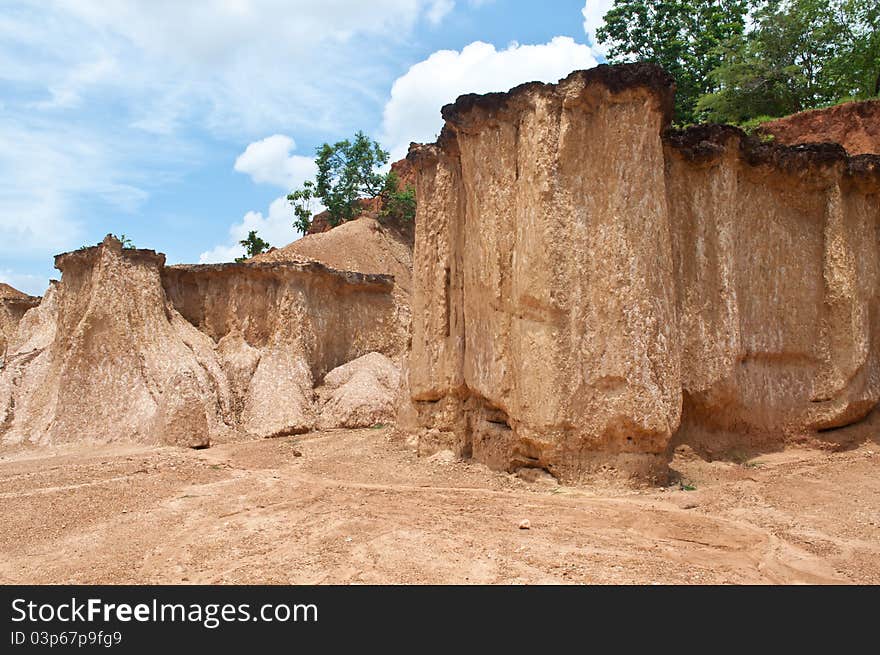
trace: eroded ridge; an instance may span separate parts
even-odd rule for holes
[[[72,441],[166,443],[197,447],[242,436],[278,436],[305,432],[318,426],[386,420],[389,391],[405,342],[392,295],[392,276],[335,270],[316,262],[277,262],[165,267],[165,256],[150,250],[129,249],[109,235],[100,245],[56,256],[55,264],[62,273],[61,282],[52,285],[40,304],[22,317],[0,376],[0,438],[6,442],[62,443]],[[324,378],[342,366],[332,388],[322,393]]]

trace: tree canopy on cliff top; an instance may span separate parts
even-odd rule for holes
[[[687,123],[702,120],[741,123],[763,116],[774,117],[833,103],[846,98],[862,99],[880,94],[880,2],[872,0],[615,0],[596,36],[609,46],[609,61],[618,62],[639,59],[653,61],[665,67],[677,81],[676,122]]]
[[[609,46],[609,61],[616,63],[637,60],[651,61],[660,65],[675,78],[677,86],[676,97],[676,116],[678,121],[691,122],[696,120],[696,103],[701,96],[714,90],[710,73],[723,63],[720,45],[744,32],[747,0],[616,0],[604,19],[606,24],[596,32],[598,39]]]

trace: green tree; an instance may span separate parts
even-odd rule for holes
[[[719,45],[743,33],[748,0],[616,0],[604,17],[605,23],[597,32],[597,40],[609,46],[609,62],[614,63],[638,60],[650,61],[659,64],[673,76],[677,86],[675,108],[677,122],[686,123],[698,120],[697,101],[700,96],[717,90],[709,73],[723,62]]]
[[[836,87],[839,97],[851,97],[863,99],[880,95],[880,3],[875,0],[845,0],[840,7],[842,30],[840,47],[826,66],[826,76]]]
[[[270,244],[259,237],[258,236],[256,230],[251,230],[245,239],[238,241],[245,249],[246,255],[235,259],[236,262],[242,262],[259,254],[267,250],[270,246]]]
[[[753,13],[755,27],[746,34],[734,36],[718,48],[722,61],[709,75],[718,89],[700,98],[697,108],[711,120],[740,123],[759,116],[782,116],[835,101],[846,94],[844,79],[852,77],[852,64],[841,60],[847,30],[844,5],[852,0],[769,0],[760,4]]]
[[[304,182],[303,187],[292,192],[286,197],[293,207],[294,215],[294,220],[293,227],[304,234],[309,230],[312,218],[315,213],[316,198],[315,185],[313,181],[308,180]]]
[[[314,181],[306,181],[300,189],[295,190],[288,195],[288,200],[293,207],[295,218],[293,226],[304,233],[309,229],[316,201],[322,203],[328,211],[328,220],[332,227],[357,217],[361,211],[359,200],[363,198],[380,198],[384,217],[391,216],[411,220],[415,213],[415,198],[412,188],[401,189],[398,177],[394,172],[382,173],[378,170],[388,163],[389,155],[377,142],[358,131],[352,140],[348,139],[332,144],[325,143],[316,150],[316,161],[318,172]]]

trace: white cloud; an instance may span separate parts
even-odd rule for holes
[[[582,13],[584,20],[583,27],[590,41],[594,51],[603,56],[607,56],[608,50],[607,44],[604,45],[597,43],[596,32],[604,23],[604,16],[611,8],[613,4],[613,0],[586,0]]]
[[[142,158],[135,156],[134,151],[147,148],[144,144],[118,138],[116,134],[101,134],[93,128],[78,126],[73,128],[38,115],[29,117],[5,116],[0,125],[0,219],[0,256],[43,257],[81,245],[84,232],[83,200],[87,198],[119,215],[132,214],[145,202],[149,194],[144,188],[153,174],[149,169],[152,155],[163,157],[171,154],[161,145],[152,142],[152,154]],[[173,156],[185,161],[183,150],[175,150]],[[107,226],[118,231],[119,225]]]
[[[387,81],[387,69],[394,63],[393,44],[403,41],[422,16],[436,23],[451,9],[452,0],[372,0],[366,3],[347,0],[206,0],[197,3],[174,0],[57,0],[51,4],[17,0],[15,10],[0,19],[0,79],[42,83],[44,98],[37,101],[43,108],[76,106],[98,86],[127,101],[131,125],[165,134],[191,119],[220,135],[255,134],[273,129],[306,127],[328,131],[358,115],[358,104],[372,96],[371,88]],[[348,102],[326,102],[337,96],[349,96]]]
[[[208,251],[201,253],[199,260],[199,264],[210,264],[232,262],[239,257],[244,256],[245,252],[244,248],[240,244],[226,246],[224,245],[219,245]]]
[[[480,42],[471,43],[461,51],[447,50],[438,51],[413,66],[392,85],[391,98],[384,107],[381,143],[391,150],[392,160],[405,156],[410,141],[423,142],[433,141],[442,127],[440,108],[465,93],[482,93],[507,90],[521,83],[532,81],[555,82],[574,70],[593,67],[598,63],[589,47],[570,38],[559,36],[545,44],[535,45],[513,44],[503,50],[498,50],[491,44]]]
[[[0,254],[9,256],[35,253],[45,257],[69,248],[82,233],[81,224],[77,221],[68,219],[70,203],[63,193],[49,189],[44,194],[24,193],[14,195],[6,190],[0,190],[0,203],[3,207],[3,212],[0,216]]]
[[[249,231],[255,230],[261,238],[276,247],[282,247],[299,238],[300,234],[292,227],[294,218],[292,209],[285,197],[279,197],[271,203],[266,215],[257,211],[250,211],[245,214],[241,221],[231,226],[229,230],[231,244],[218,246],[200,255],[199,263],[214,263],[231,261],[244,254],[244,249],[237,243],[241,240],[246,238]]]
[[[185,170],[187,154],[198,148],[204,134],[219,140],[238,141],[303,126],[325,134],[362,121],[365,109],[380,108],[384,99],[376,89],[385,87],[396,64],[397,48],[428,13],[440,18],[443,8],[438,0],[295,0],[203,0],[197,3],[174,0],[6,0],[0,13],[0,108],[0,257],[13,254],[21,261],[40,262],[46,255],[80,245],[85,234],[93,232],[102,205],[115,213],[137,211],[152,190]],[[283,164],[275,171],[252,162],[251,176],[276,185],[298,180],[308,171],[308,158],[290,154],[291,148],[278,154]],[[120,222],[101,230],[124,231]]]
[[[252,143],[236,158],[234,168],[240,173],[245,173],[257,184],[270,184],[289,190],[300,187],[304,181],[314,177],[317,170],[314,158],[290,154],[296,147],[296,142],[289,136],[282,134],[273,135]],[[231,261],[245,253],[239,242],[253,229],[261,238],[277,248],[296,240],[300,235],[293,227],[293,210],[285,195],[272,201],[266,214],[256,211],[249,211],[240,221],[229,228],[230,243],[219,245],[199,255],[199,264],[210,264]],[[315,213],[324,208],[315,203]]]
[[[428,8],[427,15],[427,19],[432,25],[436,25],[440,24],[445,16],[454,9],[455,4],[454,0],[433,0]]]
[[[315,176],[317,168],[313,158],[290,154],[296,147],[294,139],[286,135],[276,134],[250,144],[237,158],[234,165],[236,171],[249,175],[255,183],[266,183],[290,190],[300,187],[304,181]],[[274,199],[265,215],[258,211],[248,211],[242,219],[229,228],[230,243],[221,245],[200,254],[200,263],[214,263],[231,261],[245,253],[238,241],[245,239],[249,231],[255,230],[260,237],[276,247],[281,247],[297,239],[300,235],[292,226],[294,218],[293,210],[285,196]],[[315,213],[324,208],[315,203]]]
[[[118,73],[117,63],[114,59],[107,57],[84,62],[65,75],[60,81],[50,84],[48,90],[52,98],[34,103],[34,107],[40,109],[73,108],[81,104],[82,100],[82,93],[89,88],[109,80]]]
[[[317,171],[314,158],[290,154],[296,147],[295,141],[289,136],[277,134],[248,145],[244,152],[236,160],[234,166],[235,170],[249,175],[255,183],[266,183],[291,190],[301,186],[306,179],[313,178]]]

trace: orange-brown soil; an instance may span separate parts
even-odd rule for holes
[[[794,145],[812,142],[829,142],[838,143],[844,147],[850,155],[869,154],[880,154],[880,100],[869,100],[858,102],[850,102],[826,108],[801,112],[763,124],[759,129],[760,133],[773,135],[777,142],[787,145]]]

